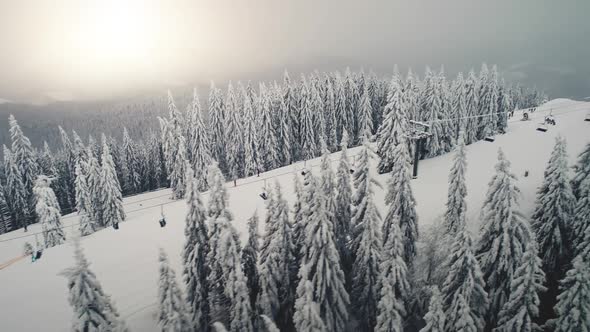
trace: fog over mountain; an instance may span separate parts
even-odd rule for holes
[[[0,44],[5,46],[0,58],[0,98],[26,103],[45,104],[53,101],[86,100],[98,101],[147,95],[161,96],[167,89],[207,84],[213,79],[223,86],[229,80],[262,80],[279,78],[285,68],[293,72],[327,71],[346,67],[372,69],[380,75],[388,75],[396,63],[404,73],[410,67],[421,74],[427,65],[437,68],[443,65],[450,76],[485,62],[497,65],[506,79],[545,90],[550,97],[590,97],[590,46],[586,39],[590,32],[590,22],[587,18],[590,2],[582,0],[551,1],[547,0],[454,1],[314,1],[308,0],[287,2],[266,0],[236,1],[134,0],[123,1],[25,0],[20,2],[0,1]]]

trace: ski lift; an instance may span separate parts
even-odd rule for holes
[[[586,114],[585,121],[590,121],[590,111]]]
[[[529,115],[529,113],[527,112],[523,112],[523,115],[521,121],[526,121],[530,120]]]
[[[262,193],[259,194],[259,195],[263,200],[267,200],[268,198],[268,196],[266,188],[266,179],[264,179],[264,184],[262,189],[263,189]]]
[[[543,132],[547,132],[548,128],[546,123],[544,122],[540,124],[536,129],[538,131]]]
[[[161,217],[159,221],[160,227],[162,228],[166,226],[166,221],[165,216],[163,210],[163,205],[161,205]]]
[[[495,137],[492,135],[488,136],[487,136],[483,139],[488,142],[493,142],[495,141]]]
[[[113,226],[114,229],[117,230],[119,229],[119,227],[118,223],[114,223]]]

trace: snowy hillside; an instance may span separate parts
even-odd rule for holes
[[[83,238],[81,242],[92,268],[107,294],[111,295],[123,317],[133,331],[157,331],[156,305],[158,270],[158,248],[163,248],[168,253],[172,267],[181,272],[180,254],[184,239],[185,201],[170,201],[171,190],[162,190],[126,198],[124,202],[128,220],[121,224],[118,231],[108,228]],[[488,182],[493,174],[497,150],[501,147],[512,164],[512,171],[518,175],[518,185],[522,192],[521,205],[525,214],[530,215],[533,208],[536,188],[540,185],[544,169],[557,135],[561,134],[567,141],[571,164],[585,145],[590,141],[590,122],[583,121],[590,108],[590,102],[578,102],[565,99],[556,99],[540,107],[531,116],[531,121],[520,121],[521,114],[517,113],[509,122],[508,134],[497,136],[494,142],[481,141],[467,146],[468,169],[467,176],[469,226],[475,231],[478,226],[478,217]],[[41,259],[33,264],[28,256],[0,269],[0,331],[64,331],[69,329],[72,311],[67,302],[66,279],[58,274],[73,263],[73,247],[68,244],[45,250]],[[262,217],[265,211],[264,202],[259,196],[264,185],[272,185],[276,180],[280,183],[287,199],[293,200],[293,174],[299,174],[305,164],[302,162],[238,181],[236,187],[228,182],[229,205],[234,215],[234,222],[244,244],[247,237],[246,219],[256,212]],[[411,183],[418,206],[419,226],[421,230],[434,223],[443,212],[447,193],[447,179],[452,159],[452,153],[420,162],[419,177]],[[0,266],[20,256],[25,242],[35,243],[33,234],[40,231],[39,225],[33,225],[26,234],[22,230],[0,235]],[[552,113],[557,123],[544,133],[536,130],[543,117]],[[67,236],[77,231],[78,216],[63,217],[63,225],[73,225],[67,228]],[[158,224],[161,208],[169,224],[164,229]],[[384,210],[383,190],[377,189],[378,206]],[[318,170],[319,158],[306,162],[305,166]],[[384,184],[389,174],[379,175],[379,181]],[[334,153],[330,158],[337,161],[339,154]],[[358,152],[356,148],[350,150],[351,156]],[[203,199],[208,200],[205,192]]]

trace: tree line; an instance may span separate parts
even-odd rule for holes
[[[46,142],[42,148],[34,148],[13,116],[9,119],[11,146],[3,147],[4,161],[0,177],[4,197],[0,209],[5,220],[0,232],[21,228],[38,221],[35,214],[33,188],[37,175],[42,174],[55,179],[51,182],[63,214],[77,210],[76,195],[76,166],[97,162],[91,167],[100,167],[104,148],[108,146],[118,181],[125,196],[169,186],[173,188],[175,198],[183,198],[185,185],[183,179],[187,165],[192,166],[202,191],[208,188],[206,170],[212,160],[217,161],[224,175],[233,180],[319,156],[323,140],[331,152],[337,151],[345,131],[349,134],[348,147],[359,145],[364,132],[368,131],[377,138],[378,152],[381,159],[380,172],[388,171],[391,166],[390,146],[397,141],[391,134],[396,121],[387,107],[389,93],[408,115],[408,119],[429,124],[431,136],[422,157],[432,157],[450,151],[455,144],[459,127],[465,125],[467,144],[505,130],[507,113],[513,109],[536,106],[545,98],[542,93],[517,86],[508,87],[499,76],[495,65],[490,70],[484,63],[478,76],[472,69],[465,79],[461,72],[455,80],[447,80],[442,69],[437,73],[427,68],[422,81],[410,70],[404,80],[396,68],[392,79],[379,79],[374,73],[354,72],[347,69],[344,74],[315,72],[295,82],[286,71],[282,83],[260,84],[257,92],[251,84],[229,84],[225,94],[212,83],[206,109],[202,108],[196,90],[184,113],[178,110],[171,93],[168,97],[168,117],[159,119],[161,132],[150,132],[147,139],[136,142],[124,127],[121,141],[107,135],[98,143],[91,134],[86,141],[75,131],[68,133],[60,127],[61,147],[54,152]]]

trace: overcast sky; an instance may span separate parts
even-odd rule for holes
[[[426,0],[353,1],[333,0],[232,0],[0,0],[0,99],[30,102],[60,100],[105,99],[173,87],[207,83],[212,79],[222,84],[231,79],[264,79],[276,77],[286,68],[293,72],[342,69],[346,67],[372,69],[387,76],[396,62],[404,72],[410,66],[421,74],[427,64],[436,68],[443,64],[452,75],[485,62],[498,65],[506,78],[545,89],[551,97],[590,97],[590,0],[462,0],[458,1]]]

